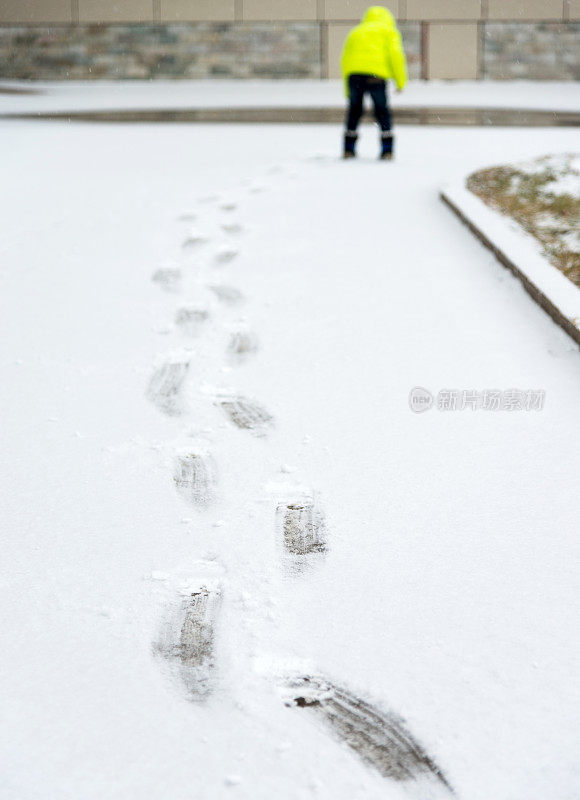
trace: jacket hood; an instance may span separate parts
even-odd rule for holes
[[[362,23],[378,23],[390,27],[395,27],[395,20],[391,12],[387,8],[380,6],[372,6],[367,9],[362,19]]]

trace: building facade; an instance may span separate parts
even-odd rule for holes
[[[339,57],[344,37],[372,1],[366,0],[0,0],[0,78],[24,79],[271,78],[333,78],[339,76]],[[387,0],[384,4],[395,14],[405,43],[411,77],[429,79],[580,79],[580,0]]]

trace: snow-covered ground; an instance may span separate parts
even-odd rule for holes
[[[0,113],[51,112],[76,110],[176,108],[267,107],[336,107],[344,103],[342,82],[335,80],[321,81],[315,80],[247,81],[215,80],[177,81],[104,81],[82,82],[69,81],[51,82],[0,81]],[[402,94],[392,93],[392,107],[467,107],[527,110],[580,111],[580,86],[577,82],[535,81],[434,81],[411,81]],[[2,94],[2,86],[12,89],[34,89],[41,94],[34,95]]]
[[[365,800],[435,797],[435,790],[387,780],[357,757],[310,708],[286,708],[278,686],[288,678],[318,674],[382,709],[399,714],[465,800],[574,800],[580,793],[577,592],[580,355],[577,348],[438,199],[438,187],[483,166],[574,149],[576,130],[400,129],[395,163],[376,162],[377,134],[365,127],[358,162],[338,161],[340,130],[331,126],[171,126],[2,122],[1,398],[3,413],[1,460],[3,560],[1,666],[3,705],[0,794],[12,800],[163,800],[280,799]],[[222,592],[215,611],[214,669],[206,702],[193,702],[158,643],[168,609],[202,587]],[[536,411],[410,411],[407,396],[417,384],[429,390],[544,390],[544,408]],[[310,494],[326,518],[326,549],[298,571],[284,548],[276,507]],[[190,505],[182,494],[203,500],[186,480],[175,486],[178,458],[199,454],[216,472],[214,502]],[[218,404],[224,393],[256,402],[274,417],[264,436],[237,427]],[[189,365],[171,391],[152,376],[171,363]],[[250,351],[238,357],[227,345],[236,334]],[[239,290],[238,304],[224,302],[223,286]]]

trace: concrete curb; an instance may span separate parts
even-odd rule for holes
[[[132,109],[106,109],[13,113],[1,114],[0,119],[22,119],[133,123],[141,122],[192,123],[271,123],[294,124],[322,123],[343,124],[345,115],[345,107],[314,107],[244,107],[200,108]],[[567,111],[552,111],[491,108],[417,106],[392,109],[395,125],[543,127],[580,127],[580,113]],[[365,118],[373,122],[370,113],[366,113]]]
[[[495,257],[519,279],[528,293],[542,308],[580,346],[580,290],[545,259],[520,231],[515,234],[506,219],[483,204],[481,200],[462,187],[445,187],[440,193],[440,198],[487,248],[491,250]]]

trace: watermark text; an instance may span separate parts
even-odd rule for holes
[[[544,408],[545,398],[545,390],[537,389],[528,389],[524,390],[513,388],[503,390],[499,389],[441,389],[435,394],[424,388],[416,386],[412,388],[409,394],[409,408],[415,413],[421,413],[434,408],[440,411],[462,411],[466,410],[505,411],[509,412],[520,411],[540,411]]]

